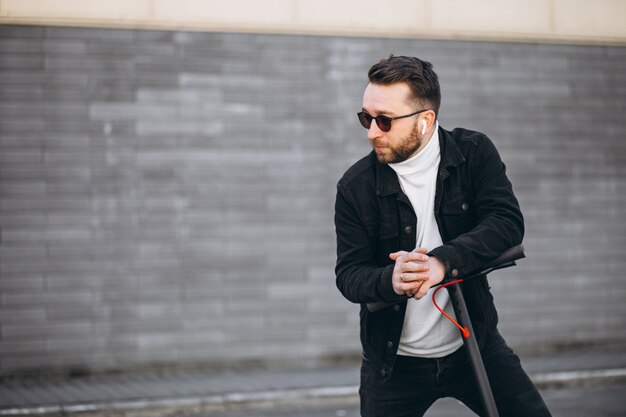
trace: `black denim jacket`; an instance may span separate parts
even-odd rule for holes
[[[394,263],[388,255],[399,250],[412,251],[416,243],[416,216],[407,196],[403,193],[395,172],[388,165],[380,163],[373,152],[349,168],[337,184],[335,219],[337,242],[336,285],[346,298],[355,303],[361,303],[361,340],[364,355],[386,379],[391,375],[401,334],[406,308],[406,300],[393,291],[391,280]],[[441,156],[435,194],[435,217],[444,244],[428,253],[442,261],[446,268],[446,281],[478,271],[482,265],[510,247],[521,243],[524,231],[523,218],[503,163],[493,143],[483,134],[459,128],[449,131],[439,128]],[[497,315],[486,277],[482,276],[462,284],[470,316],[480,345],[486,335],[496,328]],[[367,310],[365,303],[376,301],[394,302],[391,307],[372,313]]]

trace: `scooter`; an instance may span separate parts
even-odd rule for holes
[[[461,288],[459,284],[466,280],[490,273],[492,271],[516,265],[515,261],[525,257],[523,245],[518,245],[507,250],[491,261],[484,265],[480,271],[472,273],[464,278],[440,284],[433,293],[432,298],[435,307],[459,328],[463,337],[464,345],[467,351],[471,367],[476,380],[485,411],[488,417],[499,417],[496,405],[482,359]],[[456,321],[441,309],[437,304],[435,299],[436,293],[442,288],[448,288],[450,296],[456,316]],[[376,302],[367,304],[368,311],[375,312],[397,303]]]

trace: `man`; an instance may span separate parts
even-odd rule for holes
[[[430,63],[412,57],[392,56],[371,67],[358,121],[367,129],[372,152],[349,168],[338,183],[335,211],[337,246],[336,282],[339,289],[348,300],[361,304],[361,341],[363,349],[360,392],[362,417],[422,416],[438,398],[456,397],[480,416],[484,413],[459,331],[438,312],[430,301],[431,287],[475,271],[507,249],[521,243],[524,230],[522,215],[496,148],[484,134],[463,129],[448,131],[438,126],[437,118],[441,99],[438,78]],[[545,403],[521,367],[519,360],[497,331],[497,315],[485,275],[463,283],[463,291],[499,411],[501,416],[550,416]],[[453,316],[453,310],[446,290],[437,294],[438,304]],[[391,303],[390,307],[373,313],[367,310],[366,303],[381,301]]]

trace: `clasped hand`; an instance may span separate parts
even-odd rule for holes
[[[426,255],[428,251],[426,248],[416,248],[413,252],[401,251],[392,253],[388,256],[395,261],[395,265],[392,276],[392,285],[395,292],[400,295],[404,295],[418,299],[424,297],[431,287],[440,283],[443,279],[445,275],[445,267],[441,261],[435,257]]]

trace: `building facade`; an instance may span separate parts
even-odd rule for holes
[[[359,356],[358,307],[344,300],[335,288],[333,207],[336,181],[347,167],[370,150],[364,132],[356,120],[369,66],[392,53],[418,56],[432,62],[441,80],[443,101],[439,121],[446,129],[458,126],[484,131],[499,148],[525,215],[527,258],[514,268],[493,273],[490,280],[505,337],[521,352],[626,341],[626,283],[621,275],[626,265],[626,144],[625,140],[626,56],[624,25],[588,25],[567,13],[561,1],[527,3],[529,9],[499,9],[494,0],[467,12],[476,19],[460,19],[459,1],[389,2],[407,13],[380,11],[373,1],[334,8],[323,2],[272,1],[270,10],[239,1],[243,11],[205,9],[200,2],[138,1],[116,9],[113,3],[78,2],[68,10],[61,1],[5,1],[0,2],[0,254],[0,375],[54,371],[63,372],[204,364],[220,366],[267,363],[311,363]],[[612,17],[624,12],[623,1],[604,1]],[[495,15],[518,24],[479,25]],[[353,8],[367,9],[371,18],[351,17]],[[319,16],[319,10],[337,10],[338,16]],[[425,18],[416,7],[424,6],[428,12]]]

